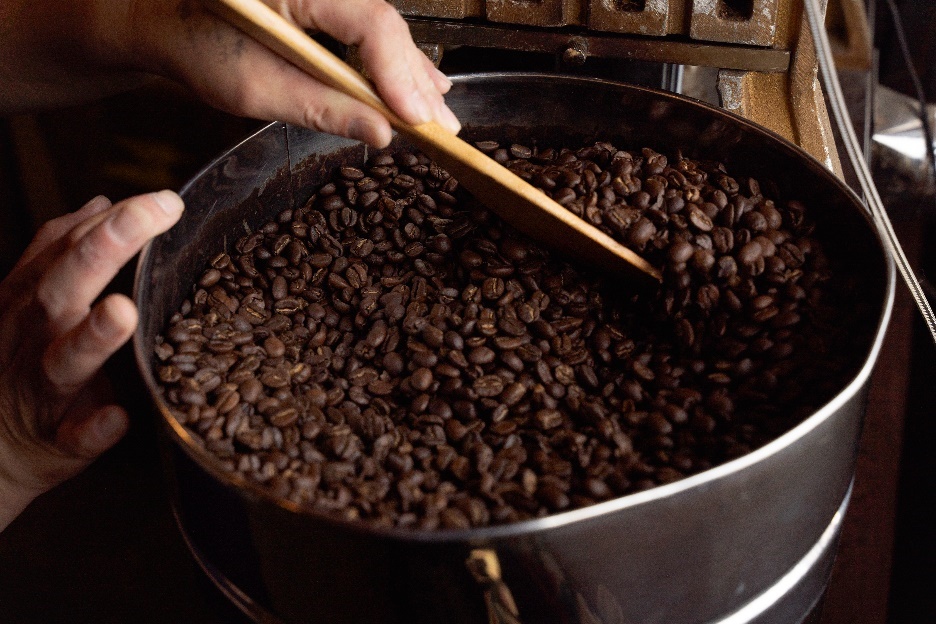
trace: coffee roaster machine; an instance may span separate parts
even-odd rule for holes
[[[662,70],[659,87],[709,100],[787,138],[836,171],[841,171],[835,140],[817,72],[816,48],[808,28],[802,0],[396,0],[392,2],[407,19],[414,39],[437,64],[448,51],[464,47],[512,52],[533,52],[554,55],[559,72],[576,73],[592,59],[617,59],[659,64]],[[870,71],[873,59],[864,0],[822,0],[838,69]]]
[[[504,123],[531,130],[543,124],[539,111],[555,111],[555,125],[571,127],[581,115],[602,116],[602,106],[635,106],[633,134],[672,146],[720,127],[732,136],[726,146],[740,149],[772,175],[806,184],[833,214],[844,215],[869,248],[869,294],[883,310],[861,374],[829,404],[783,438],[725,467],[609,504],[518,527],[495,527],[449,535],[413,535],[336,523],[282,504],[252,484],[239,482],[213,465],[161,404],[150,367],[150,347],[164,320],[159,314],[176,308],[208,241],[220,240],[239,214],[216,206],[237,205],[277,174],[276,166],[354,149],[350,142],[273,124],[218,159],[181,190],[189,209],[172,235],[158,239],[141,258],[134,294],[144,316],[134,340],[138,362],[166,424],[166,454],[174,511],[189,548],[206,573],[243,612],[256,622],[452,622],[529,623],[720,622],[724,624],[798,624],[817,621],[816,608],[829,577],[848,499],[868,377],[879,349],[893,300],[893,271],[854,195],[844,192],[846,175],[817,71],[819,61],[802,0],[394,0],[418,44],[437,63],[468,50],[551,56],[558,74],[584,73],[595,59],[656,65],[662,90],[698,93],[711,89],[713,103],[743,118],[735,119],[682,98],[604,82],[579,82],[573,77],[482,75],[457,79],[452,98],[454,112],[487,128]],[[861,68],[871,63],[861,0],[830,0],[840,35],[837,64]],[[617,109],[591,125],[606,132],[624,115]],[[518,94],[538,93],[536,108],[517,103]],[[581,91],[578,104],[563,95],[562,89]]]
[[[551,56],[556,70],[564,74],[583,72],[592,58],[619,64],[622,80],[648,80],[646,72],[627,70],[630,60],[649,68],[649,86],[693,96],[753,121],[795,143],[854,186],[853,174],[838,155],[842,140],[830,122],[826,98],[818,72],[817,48],[810,32],[802,0],[390,0],[406,18],[416,43],[439,67],[447,54],[480,49],[504,54],[529,53]],[[850,77],[849,103],[858,135],[864,135],[864,156],[869,152],[876,77],[866,3],[862,0],[821,0],[837,71]],[[818,621],[818,609],[806,619]]]

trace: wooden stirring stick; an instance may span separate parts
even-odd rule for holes
[[[204,0],[206,6],[220,17],[325,84],[377,110],[387,118],[393,127],[458,179],[460,183],[480,201],[517,229],[555,250],[606,271],[661,280],[660,273],[642,258],[595,227],[575,215],[489,157],[434,122],[413,125],[404,121],[391,111],[362,76],[295,26],[259,0]]]

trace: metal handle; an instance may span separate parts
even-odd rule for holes
[[[854,168],[874,222],[881,233],[887,250],[891,255],[921,314],[935,343],[936,341],[936,318],[928,300],[905,255],[881,200],[860,149],[844,100],[822,18],[822,11],[817,0],[804,0],[807,17],[816,47],[818,65],[823,86],[829,98],[831,112],[840,134],[849,159]]]
[[[467,568],[482,589],[489,624],[522,624],[519,618],[519,611],[510,590],[502,580],[500,563],[495,552],[490,549],[476,549],[471,551],[466,563]]]

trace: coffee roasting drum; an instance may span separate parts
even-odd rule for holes
[[[576,146],[600,139],[632,151],[648,147],[669,155],[679,149],[687,158],[722,161],[733,174],[772,180],[780,193],[812,207],[818,235],[835,263],[863,280],[862,298],[874,315],[855,335],[860,351],[851,378],[831,400],[780,437],[743,456],[675,482],[540,519],[472,529],[425,531],[377,527],[330,518],[274,496],[266,489],[228,471],[173,417],[160,392],[152,346],[213,257],[288,207],[304,204],[312,189],[328,180],[338,164],[362,165],[369,153],[359,143],[275,123],[267,126],[207,166],[181,192],[188,208],[179,225],[147,246],[138,268],[134,297],[143,315],[134,342],[138,363],[159,414],[172,504],[181,530],[196,560],[231,600],[258,622],[401,622],[414,623],[549,622],[590,623],[801,622],[811,611],[827,583],[851,485],[868,379],[886,328],[893,299],[894,270],[860,201],[826,167],[790,143],[741,118],[678,96],[599,80],[519,74],[457,76],[448,103],[463,122],[465,139]]]

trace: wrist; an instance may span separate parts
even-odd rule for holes
[[[24,0],[13,0],[2,5],[0,32],[0,79],[8,88],[0,90],[0,114],[9,114],[81,103],[133,87],[139,81],[131,61],[123,58],[132,42],[133,33],[129,33],[130,2],[114,0],[80,0],[73,2],[28,2]]]
[[[156,75],[175,80],[179,80],[178,57],[179,50],[191,44],[186,39],[195,27],[194,23],[187,25],[202,9],[199,2],[191,0],[154,1],[150,0],[99,0],[105,4],[112,3],[121,7],[114,14],[105,10],[98,25],[98,36],[94,38],[99,42],[106,42],[99,52],[113,67]]]
[[[17,458],[22,457],[22,453],[16,451],[15,445],[11,447],[8,437],[0,437],[0,533],[4,530],[30,503],[45,490],[36,483],[30,484],[29,479],[23,480],[23,463],[17,463]],[[4,427],[4,423],[0,422],[0,436],[10,430]],[[0,413],[0,419],[5,416]]]
[[[18,516],[23,512],[34,499],[38,496],[38,492],[34,492],[21,486],[11,479],[4,473],[0,473],[0,533]]]

